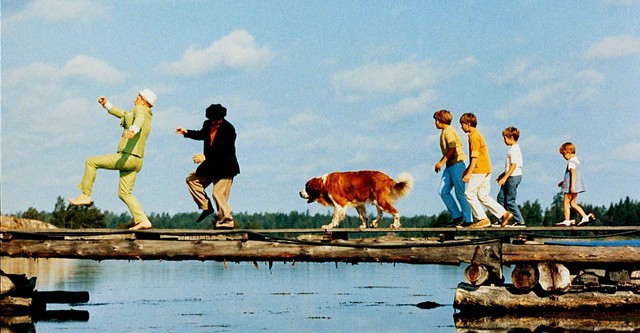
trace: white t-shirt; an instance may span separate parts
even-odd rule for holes
[[[516,164],[516,167],[511,176],[521,176],[522,174],[523,160],[521,151],[519,146],[516,142],[515,144],[511,145],[508,151],[506,160],[505,165],[505,173],[509,170],[511,164]]]

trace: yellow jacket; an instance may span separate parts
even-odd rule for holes
[[[127,153],[142,158],[144,155],[144,150],[147,138],[151,130],[153,113],[150,108],[143,106],[137,105],[130,111],[126,111],[114,106],[107,112],[121,119],[120,125],[123,127],[123,132],[119,143],[117,153]],[[139,130],[132,139],[128,139],[125,137],[125,133],[131,130],[131,126],[136,126]]]

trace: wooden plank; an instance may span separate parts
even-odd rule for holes
[[[178,235],[217,235],[251,233],[270,234],[323,234],[326,230],[317,228],[297,229],[234,229],[230,230],[202,229],[153,229],[138,231],[133,231],[121,229],[71,229],[60,228],[56,229],[24,229],[0,230],[0,234],[4,235],[7,239],[11,234],[20,235],[53,235],[76,236],[88,236],[145,234]],[[420,228],[402,228],[398,229],[382,228],[370,228],[366,229],[352,228],[340,228],[332,229],[331,232],[343,232],[356,234],[377,233],[391,233],[395,234],[412,233],[436,233],[453,232],[458,234],[487,233],[500,233],[513,234],[535,232],[585,232],[614,233],[635,232],[640,233],[640,226],[577,226],[572,227],[531,227],[519,228],[511,227],[499,228],[491,227],[474,229],[468,228],[461,229],[448,227]]]
[[[502,257],[503,263],[533,263],[550,262],[573,263],[586,263],[600,264],[604,263],[613,264],[622,264],[632,266],[640,264],[640,246],[618,246],[614,247],[600,246],[591,246],[532,244],[520,245],[502,244]]]
[[[122,240],[116,239],[102,240],[26,240],[16,239],[2,244],[0,255],[14,257],[45,258],[71,258],[101,260],[107,259],[186,260],[247,261],[298,261],[321,262],[391,262],[421,264],[447,264],[458,265],[462,262],[470,262],[477,244],[472,242],[450,242],[451,245],[444,246],[436,242],[382,242],[374,240],[335,241],[331,243],[315,242],[302,242],[296,243],[248,240],[208,240],[186,241],[146,240]]]

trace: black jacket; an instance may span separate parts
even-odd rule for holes
[[[203,123],[202,129],[198,131],[192,130],[188,130],[184,137],[205,142],[203,150],[206,160],[200,164],[196,170],[196,174],[207,177],[212,177],[213,179],[232,178],[240,173],[239,164],[237,160],[235,146],[236,134],[234,126],[224,119],[222,125],[218,128],[212,144],[210,144],[210,137],[211,121],[207,120]]]

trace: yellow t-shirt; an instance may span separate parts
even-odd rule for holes
[[[466,159],[464,152],[463,146],[460,137],[453,127],[449,125],[444,128],[441,133],[440,140],[440,145],[443,156],[447,154],[448,150],[451,148],[456,148],[456,154],[454,157],[447,160],[446,165],[449,166],[453,165]]]
[[[470,157],[477,157],[477,162],[475,167],[472,173],[477,174],[487,174],[492,172],[491,168],[491,164],[487,147],[484,139],[482,135],[473,127],[469,133],[469,143]]]

